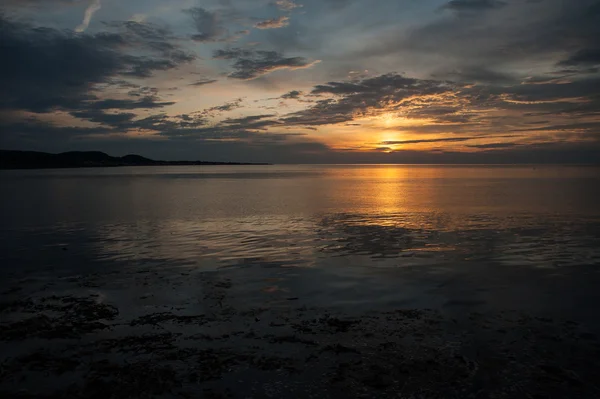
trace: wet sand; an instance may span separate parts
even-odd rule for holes
[[[45,398],[146,398],[150,397],[265,398],[391,397],[406,398],[600,398],[599,371],[600,341],[596,335],[573,320],[536,317],[515,310],[479,313],[469,311],[456,318],[432,309],[399,308],[352,312],[335,308],[307,306],[302,298],[285,296],[285,291],[264,307],[235,300],[236,281],[219,272],[180,273],[164,270],[126,270],[75,276],[29,277],[14,274],[8,288],[0,294],[0,397]],[[178,293],[184,285],[197,288],[197,295],[182,297],[179,303],[154,300],[159,291]]]

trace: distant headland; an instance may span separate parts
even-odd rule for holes
[[[168,161],[154,160],[138,155],[132,154],[121,157],[114,157],[102,152],[97,151],[79,152],[67,152],[56,154],[40,152],[28,151],[0,150],[0,169],[32,169],[65,168],[104,167],[141,166],[180,166],[203,165],[271,165],[267,163],[214,162],[206,161]]]

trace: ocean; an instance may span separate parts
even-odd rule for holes
[[[509,312],[534,318],[573,321],[590,334],[600,333],[600,289],[600,168],[579,166],[287,165],[262,166],[138,167],[81,169],[1,171],[0,290],[6,302],[34,298],[94,298],[95,303],[109,304],[119,311],[118,319],[134,320],[154,314],[179,311],[177,318],[229,311],[241,315],[313,309],[354,317],[399,309],[428,310],[459,323],[477,314],[499,314]]]

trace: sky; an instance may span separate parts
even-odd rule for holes
[[[157,159],[291,163],[587,163],[600,162],[600,0],[89,0],[2,0],[0,7],[0,148],[54,152],[97,149],[116,156],[134,153]]]

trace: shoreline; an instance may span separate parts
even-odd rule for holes
[[[197,279],[200,305],[189,300],[181,304],[152,304],[144,294],[137,305],[118,300],[119,294],[108,282],[124,274],[127,279],[177,292],[178,283],[157,271],[139,270],[134,272],[112,272],[105,275],[79,275],[57,281],[26,278],[0,294],[0,350],[0,392],[3,397],[72,398],[205,397],[215,398],[278,397],[303,398],[368,397],[434,398],[597,397],[600,393],[595,378],[599,369],[600,343],[597,336],[575,321],[545,318],[517,311],[467,312],[458,320],[438,310],[409,308],[388,310],[374,309],[357,315],[331,308],[305,306],[301,298],[288,297],[276,305],[240,307],[230,300],[229,292],[235,288],[235,282],[216,273],[201,273]]]
[[[99,151],[90,151],[82,152],[78,151],[55,154],[42,152],[28,151],[0,150],[0,170],[24,170],[47,169],[89,168],[102,167],[147,166],[213,166],[217,165],[248,166],[252,165],[265,166],[272,164],[264,163],[232,162],[198,161],[172,161],[154,160],[135,154],[131,154],[120,157],[114,157]]]
[[[111,168],[134,167],[144,167],[179,166],[275,166],[275,164],[265,163],[234,163],[204,162],[202,163],[179,163],[169,164],[127,165],[95,165],[73,166],[68,166],[60,167],[62,166],[42,167],[18,167],[6,168],[0,167],[0,170],[44,170],[55,169],[59,170],[66,169],[80,169]]]

